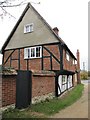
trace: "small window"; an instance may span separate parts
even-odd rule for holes
[[[75,64],[75,60],[73,58],[73,66]]]
[[[24,51],[24,59],[34,58],[38,58],[42,57],[42,47],[40,46],[38,46],[36,47],[25,48]]]
[[[65,84],[67,82],[66,77],[65,75],[62,75],[62,84]]]
[[[70,53],[66,52],[66,58],[69,62],[69,54]]]
[[[24,26],[24,33],[28,33],[33,31],[33,22],[32,24],[28,24]]]

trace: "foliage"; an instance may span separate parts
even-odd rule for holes
[[[88,77],[90,77],[90,71],[88,71]]]
[[[87,80],[88,78],[88,72],[86,71],[81,71],[80,76],[82,80]]]
[[[70,106],[72,104],[82,96],[82,91],[83,93],[84,85],[82,84],[80,84],[78,85],[70,91],[68,91],[66,95],[63,97],[55,98],[51,100],[47,100],[47,98],[45,102],[38,103],[29,107],[29,108],[22,110],[13,109],[9,109],[3,112],[3,118],[45,118],[49,116],[47,115],[52,115],[58,112],[62,109],[63,109],[68,106]]]

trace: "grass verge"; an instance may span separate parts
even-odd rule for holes
[[[74,89],[71,89],[73,90],[67,92],[67,94],[63,97],[55,98],[51,100],[46,99],[46,101],[44,102],[38,103],[34,105],[31,106],[31,107],[21,111],[16,109],[12,109],[10,108],[7,110],[3,112],[3,118],[39,118],[37,117],[42,118],[44,118],[48,116],[52,115],[58,112],[62,109],[67,108],[65,107],[69,106],[79,99],[82,95],[83,89],[84,91],[84,85],[82,84],[77,85]]]

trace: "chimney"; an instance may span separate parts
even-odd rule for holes
[[[77,83],[80,84],[81,83],[80,76],[80,54],[78,49],[76,54],[77,56]]]
[[[57,35],[59,35],[58,32],[59,34],[59,29],[56,27],[54,27],[53,30]]]

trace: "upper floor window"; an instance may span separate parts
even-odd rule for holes
[[[24,33],[34,32],[33,31],[33,23],[29,24],[28,24],[24,26]]]
[[[69,54],[70,53],[66,52],[66,58],[69,62],[70,56],[69,58]]]
[[[24,59],[34,58],[38,58],[42,57],[42,47],[40,46],[38,46],[36,47],[25,48],[24,51]]]
[[[73,66],[75,64],[75,60],[73,58]]]

